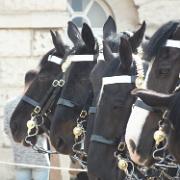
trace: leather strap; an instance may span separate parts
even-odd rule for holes
[[[154,112],[153,111],[155,110],[150,106],[149,106],[142,101],[143,100],[137,99],[134,105],[135,106],[139,107],[148,111]]]
[[[96,107],[89,107],[88,114],[96,114],[96,109],[97,111]]]
[[[89,140],[97,142],[104,144],[111,145],[116,145],[115,141],[107,139],[104,137],[99,135],[93,134],[92,136],[91,134],[91,139]]]
[[[59,98],[58,102],[56,103],[59,105],[63,105],[71,108],[75,107],[75,104],[71,101],[64,98]]]
[[[40,104],[36,101],[32,99],[25,95],[22,97],[22,100],[26,102],[35,107],[38,106],[40,106]]]

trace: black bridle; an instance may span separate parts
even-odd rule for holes
[[[96,142],[104,144],[109,145],[117,146],[119,144],[119,140],[121,140],[121,138],[117,139],[119,138],[113,139],[107,138],[102,135],[94,134],[93,135],[92,133],[91,138],[90,140]],[[131,77],[131,81],[130,84],[135,83],[136,79],[136,76],[132,75],[129,77]],[[94,110],[96,111],[95,108]]]
[[[44,118],[48,119],[48,114],[53,111],[51,109],[56,101],[59,94],[62,90],[64,86],[65,82],[65,74],[63,71],[62,73],[58,75],[54,81],[52,82],[51,86],[48,90],[47,93],[40,103],[29,97],[25,95],[23,96],[22,100],[29,104],[33,106],[34,108],[31,114],[31,119],[32,119],[36,121],[36,129],[38,132],[37,126],[40,127],[49,135],[49,130],[45,127],[44,122]],[[79,108],[82,106],[80,106],[76,103],[64,98],[59,98],[57,105],[59,104],[72,108]],[[56,153],[58,152],[52,152],[44,150],[43,148],[32,145],[32,144],[28,139],[28,135],[25,139],[27,143],[29,143],[33,148],[39,152],[43,153],[47,153],[51,154]],[[77,47],[73,47],[65,56],[62,60],[60,57],[61,61],[60,60],[61,64],[65,62],[68,56],[72,54],[76,51]],[[83,117],[85,112],[89,111],[87,110],[82,110],[80,116],[81,117]],[[95,54],[94,56],[94,60],[96,60],[98,56],[98,54]],[[32,134],[34,135],[29,135],[29,137],[35,136],[38,134],[36,133]],[[51,58],[55,52],[55,50],[49,57]],[[91,103],[87,103],[89,108]],[[96,46],[97,50],[99,48],[98,45]],[[82,109],[86,109],[86,104],[85,107]],[[39,119],[40,116],[40,121]]]
[[[52,83],[46,94],[40,102],[38,102],[32,98],[26,95],[23,96],[22,99],[25,102],[29,104],[34,107],[34,108],[31,114],[31,118],[36,119],[36,121],[37,125],[43,129],[47,134],[48,135],[49,135],[49,131],[44,124],[44,119],[48,119],[48,114],[52,112],[52,107],[53,107],[55,102],[65,83],[65,82],[64,78],[63,73],[60,73]],[[52,53],[50,56],[52,57]],[[38,120],[37,118],[38,116]]]

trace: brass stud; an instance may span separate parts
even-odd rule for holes
[[[78,124],[77,125],[73,130],[73,133],[76,139],[78,139],[78,137],[82,135],[83,131],[82,127]]]
[[[166,135],[164,131],[160,128],[159,130],[155,131],[154,135],[154,139],[156,143],[156,145],[158,145],[166,139]]]
[[[33,128],[35,128],[36,124],[37,123],[33,120],[28,120],[26,126],[27,124],[28,131],[28,135],[30,133]]]
[[[118,162],[118,166],[120,170],[126,171],[128,167],[128,164],[126,160],[122,159],[121,158]]]

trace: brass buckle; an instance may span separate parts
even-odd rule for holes
[[[58,82],[58,80],[54,80],[52,84],[53,87],[57,87],[58,86],[63,87],[65,83],[66,82],[62,79],[61,78]]]
[[[80,117],[84,119],[87,115],[87,111],[86,110],[82,110],[80,114]]]
[[[120,151],[124,151],[126,146],[125,142],[120,142],[118,146],[118,150]]]
[[[41,110],[41,107],[40,106],[36,106],[33,111],[34,113],[39,114]]]

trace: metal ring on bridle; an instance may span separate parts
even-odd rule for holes
[[[120,142],[118,146],[118,150],[120,151],[124,151],[126,146],[125,142]]]
[[[36,106],[33,111],[34,113],[39,114],[41,110],[41,107],[40,106]]]
[[[57,87],[58,86],[63,87],[65,83],[66,82],[62,79],[58,80],[54,80],[52,84],[53,87]]]
[[[88,114],[86,110],[82,110],[80,114],[80,117],[84,119],[87,115]]]
[[[164,120],[159,120],[158,124],[160,128],[161,126],[162,128],[162,126],[164,122]]]

